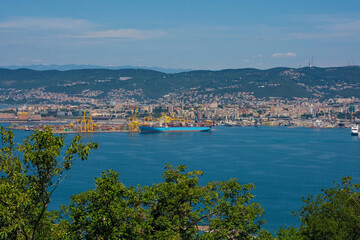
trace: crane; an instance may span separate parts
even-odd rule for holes
[[[78,119],[77,121],[79,124],[80,128],[80,132],[84,133],[85,132],[93,132],[93,128],[94,126],[92,118],[92,110],[91,110],[89,119],[86,119],[86,110],[84,110],[84,113],[82,119]]]
[[[129,123],[126,125],[128,125],[128,129],[132,132],[139,132],[139,126],[142,124],[138,121],[137,120],[138,105],[135,110],[135,112],[133,116],[131,117],[129,117]]]

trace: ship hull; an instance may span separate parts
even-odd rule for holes
[[[358,132],[356,132],[352,131],[351,134],[353,136],[358,136]]]
[[[155,127],[143,126],[139,126],[140,132],[145,133],[152,133],[171,132],[207,132],[211,131],[211,127]]]

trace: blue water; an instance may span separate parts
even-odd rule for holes
[[[166,163],[174,165],[184,164],[188,166],[188,170],[202,170],[205,174],[199,179],[203,184],[212,180],[227,180],[231,178],[237,178],[241,184],[253,183],[257,186],[253,192],[255,196],[254,200],[260,203],[265,210],[265,218],[267,222],[264,227],[270,231],[278,228],[282,225],[298,225],[297,218],[291,215],[291,211],[297,211],[303,204],[300,198],[312,194],[320,193],[321,188],[333,186],[333,181],[339,182],[342,176],[352,176],[355,181],[360,182],[360,141],[355,137],[350,136],[349,129],[315,129],[272,127],[243,127],[235,128],[217,127],[213,133],[177,133],[143,134],[107,133],[84,135],[83,140],[88,141],[97,141],[100,145],[100,150],[93,151],[89,159],[85,162],[77,161],[55,194],[50,209],[56,209],[61,204],[67,204],[71,195],[94,188],[94,178],[99,177],[102,171],[113,169],[120,173],[120,180],[126,185],[150,185],[155,182],[159,182]],[[17,140],[30,133],[16,131]],[[72,135],[67,135],[68,142]]]

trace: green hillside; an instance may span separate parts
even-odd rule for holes
[[[85,90],[99,90],[105,92],[100,97],[112,90],[117,89],[132,90],[141,89],[145,98],[158,98],[169,93],[186,91],[190,89],[217,93],[234,92],[253,92],[256,97],[282,97],[286,98],[297,97],[321,97],[326,98],[338,96],[348,97],[353,96],[360,97],[360,66],[355,66],[345,67],[324,68],[308,67],[298,69],[284,68],[274,68],[266,70],[250,69],[229,69],[217,71],[194,71],[170,74],[150,70],[138,69],[122,69],[118,70],[100,69],[90,69],[59,71],[55,70],[43,71],[38,71],[26,69],[11,70],[7,69],[0,69],[0,89],[19,89],[26,90],[30,89],[43,88],[47,91],[71,94],[79,94]]]

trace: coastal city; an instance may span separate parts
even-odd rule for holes
[[[42,89],[33,89],[25,94],[20,91],[7,95],[6,101],[10,99],[15,103],[0,110],[0,121],[12,123],[13,128],[20,129],[32,129],[38,125],[57,123],[54,127],[58,132],[84,131],[82,125],[91,118],[92,131],[125,132],[138,131],[137,127],[133,127],[135,121],[135,125],[159,121],[162,116],[171,116],[175,119],[182,119],[188,122],[199,122],[214,126],[218,125],[233,126],[275,126],[321,128],[350,128],[353,124],[360,124],[360,99],[355,97],[347,98],[314,99],[300,98],[294,98],[290,99],[273,97],[265,98],[256,98],[253,93],[249,92],[226,93],[222,95],[209,93],[200,93],[195,89],[178,94],[174,93],[167,94],[160,98],[145,100],[141,98],[142,94],[140,90],[134,91],[116,90],[110,95],[112,99],[97,99],[98,92],[92,91],[86,91],[80,96],[72,96],[65,94],[46,92]],[[31,102],[27,104],[15,104],[18,102]]]

